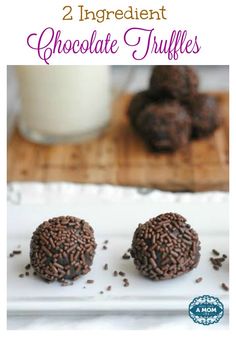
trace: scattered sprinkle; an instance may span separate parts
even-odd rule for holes
[[[122,259],[126,260],[130,259],[130,255],[126,253],[124,255],[123,253]]]
[[[195,281],[196,283],[200,283],[203,279],[202,277],[198,277]]]
[[[90,284],[95,283],[93,282],[95,281],[90,279],[86,281],[89,285]]]
[[[125,276],[126,275],[125,272],[119,271],[119,275],[121,276]]]
[[[123,285],[124,287],[128,287],[129,286],[129,282],[127,278],[124,278],[123,281],[124,282]]]
[[[13,250],[13,252],[11,252],[15,255],[18,255],[22,253],[22,251],[20,250]]]
[[[9,257],[14,257],[14,255],[18,255],[22,253],[22,251],[18,249],[17,250],[13,250],[9,255]]]
[[[112,288],[111,285],[109,285],[106,290],[109,291],[111,291]]]
[[[108,270],[108,264],[106,263],[103,268],[104,270]]]
[[[229,291],[229,287],[224,283],[222,283],[221,286],[225,291]]]
[[[221,255],[220,254],[217,250],[213,249],[212,248],[212,253],[217,256]]]
[[[212,265],[215,270],[219,270],[220,268],[221,266],[222,268],[222,263],[226,260],[227,256],[228,255],[224,254],[220,257],[220,253],[217,250],[213,249],[212,252],[213,254],[217,256],[218,257],[212,258],[214,257],[210,257],[210,261]]]

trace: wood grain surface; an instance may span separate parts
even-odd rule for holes
[[[68,181],[84,183],[104,183],[133,186],[158,188],[163,190],[182,191],[228,190],[228,168],[228,138],[229,134],[228,93],[212,93],[219,99],[221,112],[224,118],[223,125],[209,137],[201,140],[193,141],[186,147],[173,154],[159,154],[150,152],[142,141],[134,132],[130,126],[126,114],[127,106],[130,100],[131,96],[127,94],[123,95],[114,103],[112,119],[109,127],[101,136],[81,144],[65,145],[51,145],[47,146],[31,143],[21,137],[16,129],[8,145],[8,181]]]

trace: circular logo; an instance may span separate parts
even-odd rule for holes
[[[189,315],[194,322],[199,324],[208,325],[216,323],[218,323],[223,316],[224,314],[224,306],[222,302],[217,298],[212,296],[207,295],[203,295],[195,298],[193,300],[189,305]]]

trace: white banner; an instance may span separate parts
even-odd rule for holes
[[[4,49],[8,64],[131,64],[165,64],[169,63],[196,64],[227,64],[229,55],[228,50],[229,40],[227,20],[221,21],[226,15],[227,7],[223,7],[216,2],[200,0],[196,2],[183,0],[143,1],[139,0],[133,1],[107,1],[43,0],[39,2],[23,0],[21,1],[8,1],[6,13],[10,16],[5,19],[7,29],[3,32],[5,40]]]

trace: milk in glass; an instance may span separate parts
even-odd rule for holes
[[[19,81],[19,88],[21,103],[21,112],[19,118],[19,128],[21,132],[25,137],[37,142],[47,143],[62,142],[75,142],[85,138],[99,134],[108,124],[110,116],[110,97],[109,66],[17,66],[17,74]]]

